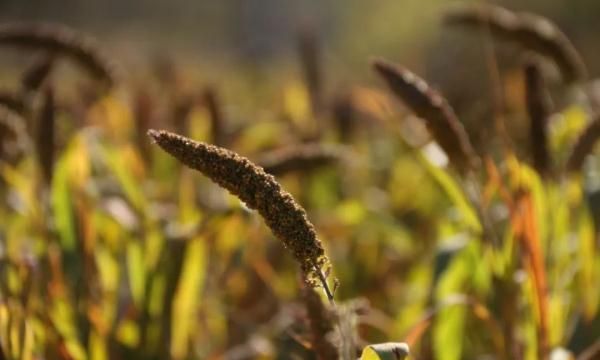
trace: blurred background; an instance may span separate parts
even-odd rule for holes
[[[316,41],[325,92],[333,92],[347,87],[351,82],[360,81],[364,84],[373,84],[375,80],[368,68],[369,61],[377,55],[407,65],[444,93],[473,134],[476,146],[484,141],[481,126],[491,116],[489,71],[485,51],[485,40],[480,35],[457,30],[442,31],[441,13],[451,5],[469,2],[444,0],[377,0],[368,2],[356,0],[292,0],[283,2],[275,0],[185,1],[134,0],[130,1],[24,0],[3,0],[0,4],[0,21],[23,20],[61,22],[97,37],[115,60],[127,68],[142,68],[158,63],[185,66],[187,78],[194,76],[204,82],[218,85],[225,94],[235,92],[231,87],[235,82],[262,89],[249,95],[261,94],[263,101],[281,91],[277,85],[302,76],[298,61],[299,34],[309,33]],[[600,11],[600,2],[593,0],[562,1],[558,0],[507,0],[494,2],[516,11],[530,11],[552,19],[568,36],[582,55],[592,78],[600,72],[600,49],[596,46],[598,29],[597,16]],[[514,108],[520,105],[509,103],[519,97],[521,57],[514,57],[514,49],[501,46],[496,49],[499,65],[505,79],[507,108]],[[4,74],[5,82],[18,81],[13,73]],[[14,63],[23,63],[23,57],[9,59]],[[514,137],[523,131],[517,122]],[[137,71],[132,76],[147,76]],[[256,105],[256,98],[247,102]]]
[[[398,58],[417,63],[420,56],[435,43],[440,9],[456,2],[447,0],[376,0],[367,2],[358,0],[290,0],[286,1],[268,0],[191,1],[131,0],[127,1],[111,0],[100,1],[82,0],[1,0],[0,5],[0,20],[41,20],[62,22],[104,39],[107,47],[117,47],[126,39],[136,40],[136,45],[154,51],[186,51],[204,59],[225,58],[232,60],[264,63],[287,58],[293,53],[299,28],[308,27],[314,29],[322,40],[329,60],[334,65],[356,70],[355,66],[365,63],[370,56],[394,54]],[[497,1],[510,8],[535,12],[553,19],[569,36],[581,51],[594,74],[600,65],[597,47],[592,46],[593,37],[597,32],[597,16],[600,6],[596,0],[539,0],[517,1]]]

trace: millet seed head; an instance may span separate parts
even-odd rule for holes
[[[257,166],[247,159],[230,150],[200,142],[163,130],[149,130],[148,135],[164,150],[189,167],[199,171],[216,183],[238,197],[250,208],[257,210],[273,233],[292,253],[301,266],[308,282],[312,285],[317,285],[317,272],[323,268],[330,266],[321,243],[303,208],[296,203],[290,194],[283,190],[272,175],[267,174],[261,167]]]

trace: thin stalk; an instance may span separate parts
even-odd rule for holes
[[[335,306],[334,294],[333,293],[329,287],[325,276],[320,268],[313,262],[313,267],[319,279],[330,304],[330,305]]]

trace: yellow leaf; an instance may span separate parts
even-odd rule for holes
[[[105,338],[93,330],[90,334],[89,345],[90,360],[108,360],[108,356],[106,338]]]
[[[360,360],[400,360],[404,359],[408,356],[409,352],[409,346],[405,343],[400,343],[391,342],[387,343],[369,345],[363,349],[363,351]]]
[[[550,142],[553,152],[560,152],[560,150],[568,148],[572,145],[574,141],[579,135],[585,126],[588,120],[588,116],[584,109],[579,106],[574,105],[569,107],[560,114],[561,119],[558,121],[553,121],[554,127],[551,133]]]
[[[140,338],[140,330],[138,326],[134,321],[130,320],[123,320],[119,325],[116,331],[115,337],[123,344],[132,348],[138,345]]]
[[[303,122],[310,118],[310,111],[311,111],[309,95],[305,87],[298,83],[292,83],[285,87],[283,95],[284,97],[284,111],[296,125],[301,126]]]
[[[448,197],[460,212],[465,225],[473,231],[480,234],[482,230],[481,224],[476,213],[465,194],[457,182],[444,169],[437,167],[429,162],[423,155],[419,155],[419,159],[429,173],[438,184],[446,193]]]
[[[127,267],[129,279],[129,284],[133,301],[137,308],[141,308],[144,294],[145,284],[145,279],[144,262],[142,250],[142,246],[139,242],[133,241],[129,241],[127,248]]]
[[[340,203],[336,209],[336,214],[339,219],[345,224],[350,225],[356,225],[362,222],[365,217],[367,212],[364,205],[360,202],[356,200],[347,200],[347,201]]]
[[[188,351],[188,347],[195,331],[199,296],[201,287],[204,282],[206,262],[206,241],[203,237],[199,237],[192,240],[187,247],[184,261],[172,308],[171,310],[173,314],[171,326],[172,336],[170,347],[171,355],[173,359],[184,359]]]

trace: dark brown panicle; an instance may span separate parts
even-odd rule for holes
[[[110,86],[114,85],[117,81],[117,77],[115,68],[111,61],[100,51],[94,41],[89,38],[82,35],[71,29],[61,25],[56,24],[38,23],[17,23],[15,24],[7,24],[0,26],[0,45],[5,45],[47,51],[70,58],[96,78],[105,82]]]
[[[523,12],[515,13],[499,6],[479,4],[453,7],[444,15],[444,23],[448,25],[456,25],[473,28],[488,29],[493,36],[515,43],[528,50],[535,52],[552,60],[559,68],[565,82],[570,83],[583,80],[587,77],[587,70],[581,57],[566,35],[551,21],[538,15]]]
[[[280,176],[293,171],[309,171],[316,168],[334,164],[340,160],[343,156],[343,149],[338,146],[314,143],[277,149],[261,155],[258,159],[257,162],[266,172],[275,176]]]
[[[465,129],[456,116],[453,110],[444,97],[434,90],[422,79],[410,71],[400,66],[391,64],[383,60],[374,60],[373,65],[375,70],[387,83],[391,91],[405,103],[414,113],[425,121],[427,127],[436,141],[447,154],[451,163],[461,172],[465,172],[477,165],[476,156]]]
[[[164,130],[149,130],[148,135],[164,150],[192,169],[198,170],[222,187],[239,197],[248,207],[257,210],[276,237],[282,241],[285,247],[289,249],[300,264],[310,284],[316,287],[321,269],[329,266],[329,261],[312,225],[309,221],[305,211],[294,200],[291,195],[283,190],[273,177],[247,159],[230,150],[192,140]]]
[[[54,163],[55,133],[55,107],[54,94],[53,89],[49,87],[44,90],[43,97],[43,101],[38,118],[38,122],[36,132],[36,150],[38,155],[38,159],[42,173],[44,181],[49,187],[51,185],[52,179]]]
[[[529,61],[525,66],[525,74],[526,104],[530,122],[530,145],[534,168],[543,176],[549,175],[551,171],[551,161],[548,146],[547,131],[548,121],[551,111],[551,103],[539,65],[534,61]]]

